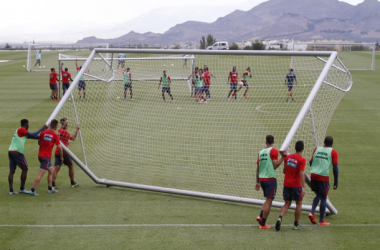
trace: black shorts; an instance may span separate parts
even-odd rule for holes
[[[323,197],[327,197],[328,195],[329,190],[330,186],[329,185],[329,181],[323,181],[313,180],[312,178],[311,183],[312,192],[313,190],[318,196]]]
[[[295,188],[285,187],[283,189],[283,199],[286,201],[302,201],[303,197],[302,196],[302,187]]]
[[[265,198],[270,199],[274,199],[276,194],[277,188],[277,180],[269,180],[267,181],[260,181],[261,188],[263,189],[263,193]]]

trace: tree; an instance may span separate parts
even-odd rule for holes
[[[252,43],[252,49],[255,50],[265,50],[265,46],[262,42],[257,39]]]
[[[200,49],[206,49],[206,40],[205,36],[202,36],[202,37],[200,41]]]
[[[234,43],[232,43],[229,47],[230,50],[238,50],[239,49],[238,44]]]
[[[212,46],[215,42],[216,44],[216,39],[210,34],[208,34],[207,39],[207,46],[205,47],[210,46]]]
[[[4,48],[5,49],[12,49],[12,46],[8,43],[7,42]]]
[[[375,50],[379,50],[379,42],[377,41],[375,45]]]
[[[179,49],[182,47],[178,44],[174,44],[173,46],[172,44],[172,49]]]

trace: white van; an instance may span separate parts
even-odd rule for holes
[[[228,42],[224,41],[222,42],[217,42],[212,45],[213,46],[208,46],[207,49],[210,50],[228,50],[229,48]]]

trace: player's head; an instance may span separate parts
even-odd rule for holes
[[[195,67],[195,71],[198,71],[199,68],[197,67]]]
[[[209,70],[207,66],[205,66],[204,71],[208,71]]]
[[[274,136],[272,135],[267,135],[266,138],[266,143],[269,145],[274,144]]]
[[[19,122],[21,123],[21,127],[23,127],[27,129],[29,128],[29,121],[27,119],[23,119]]]
[[[304,142],[300,140],[301,141],[297,141],[295,145],[295,148],[296,152],[302,152],[304,149]]]
[[[130,68],[128,66],[126,70],[128,73],[130,70]]]
[[[55,72],[55,68],[51,68],[51,72]]]
[[[236,66],[233,66],[233,67],[232,71],[236,71]]]
[[[324,141],[324,145],[327,147],[332,147],[333,143],[333,137],[329,136],[328,136],[326,137],[325,137]]]
[[[198,73],[203,73],[203,69],[202,68],[198,70],[200,72]]]
[[[67,128],[68,124],[68,119],[66,118],[62,118],[60,119],[60,123],[62,127],[63,128],[65,128],[63,129]]]
[[[51,120],[49,127],[54,130],[56,130],[58,125],[58,121],[56,119],[52,119],[54,120]]]
[[[68,68],[65,68],[66,73],[68,70]]]
[[[247,67],[246,71],[247,70],[249,72],[251,72],[251,67]]]
[[[164,77],[165,76],[167,75],[166,70],[163,71],[163,72]]]
[[[293,69],[291,67],[289,70],[290,73],[293,73]]]

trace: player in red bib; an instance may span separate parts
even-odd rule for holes
[[[63,152],[63,161],[61,161],[60,157],[60,153],[58,147],[57,147],[55,151],[55,169],[52,182],[52,187],[53,189],[57,189],[55,181],[56,181],[57,175],[63,163],[64,164],[69,167],[69,176],[71,184],[71,187],[75,187],[79,186],[79,183],[75,182],[74,179],[74,169],[71,158],[69,156],[66,152]],[[61,142],[61,143],[67,147],[69,146],[69,140],[74,141],[76,138],[78,134],[80,128],[79,125],[77,125],[75,133],[72,135],[69,134],[67,130],[68,126],[68,122],[67,118],[63,118],[60,120],[61,126],[61,127],[58,131],[58,135]]]
[[[63,96],[66,92],[66,91],[70,86],[70,82],[69,82],[70,80],[73,81],[71,77],[71,75],[68,71],[68,68],[65,68],[65,70],[62,70],[63,66],[63,63],[61,63],[61,68],[62,80],[62,84]]]
[[[52,92],[51,93],[51,100],[54,101],[59,101],[58,97],[58,90],[57,81],[59,81],[58,76],[54,68],[51,68],[51,72],[49,76],[49,85]]]
[[[211,100],[211,97],[209,89],[210,89],[211,81],[211,77],[215,77],[212,73],[211,74],[207,66],[205,66],[204,71],[204,84],[203,91],[204,91],[206,95],[206,99],[207,101]]]
[[[246,89],[243,95],[243,98],[248,98],[247,95],[248,89],[249,91],[249,86],[248,79],[251,78],[252,78],[251,67],[247,67],[247,68],[246,72],[243,73],[243,77],[241,81],[242,85],[240,86],[239,87],[236,92],[239,92],[245,85]]]
[[[233,91],[235,99],[236,100],[238,100],[236,94],[237,89],[238,75],[238,71],[236,70],[236,66],[233,66],[233,68],[231,72],[229,73],[228,80],[227,84],[230,84],[230,91],[228,95],[227,100],[230,100],[230,96],[232,93]]]
[[[306,163],[306,159],[302,157],[302,154],[304,149],[304,145],[303,141],[296,141],[295,147],[296,153],[286,156],[284,163],[284,168],[283,173],[285,174],[284,181],[283,196],[285,203],[282,208],[278,219],[275,227],[278,232],[280,230],[283,217],[291,205],[293,199],[296,203],[295,217],[294,224],[294,230],[304,229],[299,225],[299,220],[301,215],[302,201],[305,194],[305,182],[304,171]]]
[[[40,162],[40,168],[36,178],[35,179],[29,194],[34,196],[39,195],[35,191],[35,189],[41,180],[47,169],[48,171],[48,192],[49,194],[58,192],[58,190],[52,190],[52,178],[55,170],[51,166],[51,155],[54,145],[58,145],[57,146],[59,150],[60,158],[63,162],[63,153],[60,141],[58,136],[55,132],[56,128],[57,130],[58,121],[54,119],[50,122],[50,125],[48,129],[43,131],[40,135],[39,140],[39,144],[40,146],[39,151],[38,158]]]

